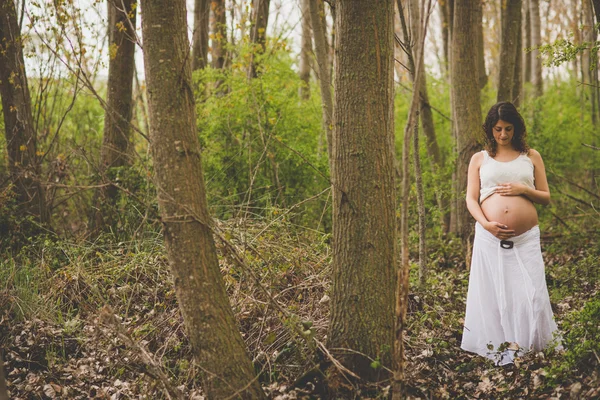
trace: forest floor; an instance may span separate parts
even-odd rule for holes
[[[12,399],[108,399],[167,398],[157,371],[163,371],[184,399],[203,399],[200,383],[177,307],[162,241],[157,237],[129,242],[112,242],[107,238],[85,243],[41,239],[23,250],[18,258],[4,262],[0,271],[0,340]],[[460,350],[468,276],[459,245],[450,241],[432,246],[430,272],[425,287],[412,286],[409,305],[409,321],[406,336],[406,398],[535,398],[600,398],[600,248],[587,237],[561,236],[543,243],[548,285],[555,317],[564,337],[565,350],[525,354],[513,364],[499,368],[490,361]],[[316,366],[318,356],[312,341],[298,334],[295,327],[312,325],[312,336],[325,343],[329,309],[330,252],[327,235],[307,234],[281,222],[266,224],[223,224],[224,235],[244,256],[245,264],[236,264],[226,248],[220,247],[222,273],[243,335],[268,397],[275,399],[325,398],[320,380],[309,373]],[[372,384],[348,382],[347,392],[354,398],[387,398],[390,382]],[[274,311],[273,301],[283,306],[286,312]],[[254,277],[272,294],[269,299]]]

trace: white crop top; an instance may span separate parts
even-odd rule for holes
[[[480,204],[488,197],[495,193],[498,185],[505,183],[521,183],[535,190],[534,181],[534,167],[532,161],[525,153],[520,154],[516,159],[506,162],[497,161],[490,156],[486,150],[483,150],[484,159],[480,167],[479,173],[480,179],[480,197],[479,202]]]

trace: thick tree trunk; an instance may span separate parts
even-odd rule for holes
[[[213,12],[213,17],[212,32],[213,36],[211,44],[212,67],[216,69],[221,69],[225,67],[226,54],[227,32],[227,26],[225,0],[212,0],[211,4],[211,8]]]
[[[456,163],[456,192],[457,204],[456,219],[458,235],[464,239],[468,238],[471,228],[471,218],[466,208],[466,204],[464,200],[466,190],[468,165],[471,157],[477,147],[475,136],[481,129],[481,118],[480,91],[476,81],[472,78],[477,75],[476,55],[473,48],[470,44],[477,24],[475,20],[481,13],[477,8],[481,7],[481,2],[465,2],[461,1],[455,3],[454,18],[454,28],[452,40],[451,97],[455,130],[457,134],[456,140],[458,153]]]
[[[266,44],[266,32],[268,23],[270,0],[253,0],[253,10],[252,25],[250,37],[250,41],[255,45],[255,48],[251,55],[250,64],[248,70],[248,79],[256,78],[257,74],[257,69],[256,56],[264,53]]]
[[[539,57],[539,51],[537,49],[541,44],[541,26],[539,4],[539,0],[528,0],[530,7],[530,18],[531,40],[531,45],[535,50],[532,51],[531,64],[532,81],[534,88],[534,93],[535,97],[540,97],[543,93],[542,66],[542,61]]]
[[[522,0],[502,0],[501,7],[501,42],[499,60],[498,86],[497,101],[512,101],[515,96],[513,94],[513,89],[515,77],[517,57],[521,57],[518,51],[521,26],[521,12]]]
[[[2,104],[9,171],[19,207],[23,214],[34,216],[39,222],[44,223],[48,222],[48,212],[45,200],[45,192],[39,180],[39,167],[37,157],[36,133],[33,125],[30,94],[25,69],[23,54],[22,40],[15,7],[14,0],[0,0],[0,95],[2,99]]]
[[[336,351],[336,356],[348,367],[366,379],[374,380],[386,374],[371,367],[369,358],[379,358],[386,367],[391,365],[391,351],[394,339],[394,300],[396,256],[395,223],[393,61],[393,0],[386,0],[375,3],[353,0],[336,1],[336,17],[335,22],[336,40],[335,95],[332,169],[333,195],[333,263],[331,320],[329,334],[329,348],[351,349],[355,352]]]
[[[150,139],[159,204],[169,261],[178,301],[195,358],[199,361],[203,387],[208,398],[215,399],[228,398],[261,399],[266,397],[257,381],[230,306],[220,272],[207,204],[196,125],[194,95],[192,91],[191,68],[187,32],[185,0],[142,0],[142,29],[144,41],[144,58],[151,128]]]
[[[111,40],[109,44],[110,49],[106,107],[104,121],[103,142],[101,152],[101,172],[104,183],[108,184],[113,180],[109,168],[121,167],[130,164],[131,121],[133,104],[133,76],[135,68],[135,44],[132,40],[135,36],[136,14],[136,0],[124,0],[116,7],[114,1],[108,0],[109,37]],[[96,230],[114,226],[117,215],[113,209],[118,199],[118,188],[112,184],[102,188],[97,194],[96,208],[93,215],[94,220],[89,222]]]
[[[327,142],[327,152],[331,167],[332,159],[332,132],[333,126],[332,122],[333,114],[333,100],[331,86],[329,55],[329,46],[326,39],[325,27],[323,23],[324,20],[321,14],[323,8],[318,6],[323,0],[309,0],[309,10],[314,37],[316,58],[318,69],[318,77],[320,85],[322,101],[322,120],[323,132],[325,133]]]
[[[312,43],[309,0],[301,0],[302,10],[302,33],[300,54],[299,73],[299,78],[303,81],[303,85],[300,88],[300,96],[302,99],[306,99],[310,98],[310,71],[311,69],[310,62],[312,50]]]
[[[195,0],[194,15],[194,28],[192,42],[193,40],[192,57],[192,71],[205,68],[208,64],[209,25],[209,0]]]

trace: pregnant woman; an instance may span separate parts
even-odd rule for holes
[[[510,364],[514,357],[530,350],[541,350],[553,341],[557,327],[554,321],[545,280],[544,264],[541,253],[537,211],[533,203],[547,205],[551,199],[542,158],[538,152],[529,148],[525,140],[526,130],[523,119],[514,106],[508,102],[500,102],[491,107],[483,126],[486,138],[486,150],[475,154],[470,160],[466,200],[468,209],[476,221],[474,243],[467,299],[465,323],[461,347],[465,350],[493,359],[498,365]]]

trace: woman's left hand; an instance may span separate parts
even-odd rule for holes
[[[501,184],[497,186],[495,193],[497,193],[503,196],[516,196],[525,194],[526,190],[527,190],[527,186],[517,183],[504,183],[506,184]]]

